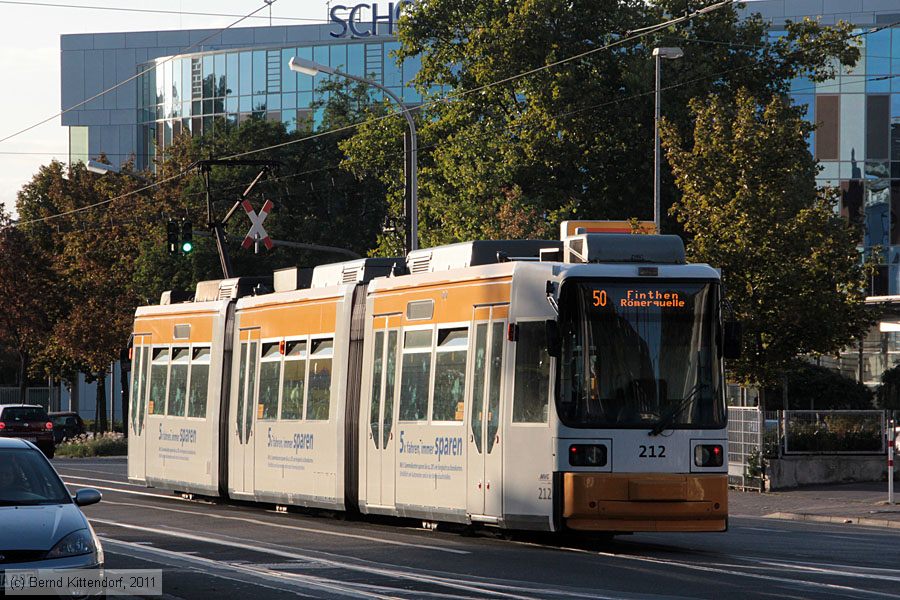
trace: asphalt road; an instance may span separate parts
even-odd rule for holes
[[[53,462],[70,488],[95,487],[103,491],[103,502],[85,509],[104,545],[107,568],[162,569],[165,598],[340,598],[757,598],[900,598],[900,531],[732,516],[730,532],[722,534],[636,534],[607,541],[579,542],[537,536],[516,536],[509,540],[489,533],[466,536],[458,532],[428,531],[400,522],[346,521],[329,514],[277,513],[264,507],[187,501],[166,491],[127,484],[124,460],[92,460],[57,460]]]

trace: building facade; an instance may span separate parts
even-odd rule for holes
[[[224,121],[238,123],[252,115],[283,122],[289,130],[309,121],[314,127],[320,119],[313,107],[322,75],[313,78],[290,71],[286,65],[291,56],[298,56],[361,76],[371,76],[411,104],[422,100],[409,83],[421,66],[415,58],[398,66],[390,53],[399,46],[393,35],[399,3],[383,3],[384,14],[373,14],[369,4],[331,9],[331,23],[306,25],[204,30],[65,35],[61,37],[62,109],[66,109],[138,74],[144,74],[63,115],[62,124],[69,128],[70,161],[86,160],[103,152],[116,165],[134,156],[138,168],[151,167],[156,154],[182,132],[203,133]],[[771,35],[781,35],[785,21],[813,17],[828,25],[842,19],[855,25],[863,54],[857,66],[826,82],[814,83],[802,78],[792,82],[791,93],[797,103],[807,105],[807,119],[818,124],[809,145],[822,168],[818,182],[841,190],[840,213],[865,225],[862,249],[882,248],[879,272],[871,282],[871,295],[900,294],[900,41],[900,0],[764,0],[747,3],[744,12],[759,12],[772,23]]]
[[[390,2],[384,15],[340,6],[331,11],[332,22],[325,24],[202,30],[61,35],[61,94],[62,124],[69,129],[69,162],[85,161],[104,153],[115,166],[134,157],[138,168],[152,167],[155,155],[182,132],[203,133],[213,128],[217,117],[235,123],[254,115],[285,123],[289,130],[308,120],[314,125],[320,118],[312,108],[323,76],[309,77],[289,71],[287,61],[295,55],[353,74],[373,78],[411,104],[422,101],[409,82],[420,67],[417,58],[398,66],[390,53],[399,47],[393,31],[401,3]],[[124,81],[111,92],[79,104]],[[372,97],[381,98],[376,89]]]

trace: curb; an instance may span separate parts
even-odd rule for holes
[[[838,524],[849,524],[897,529],[900,529],[900,520],[878,519],[858,517],[836,516],[818,515],[803,513],[793,513],[778,512],[764,515],[765,519],[766,518],[827,523]]]

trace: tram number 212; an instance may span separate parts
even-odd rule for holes
[[[661,445],[641,445],[640,448],[639,458],[665,458],[666,447]]]

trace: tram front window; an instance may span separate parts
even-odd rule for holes
[[[722,428],[725,422],[724,403],[719,381],[720,360],[717,343],[718,317],[716,302],[718,291],[714,284],[699,282],[657,282],[637,282],[571,281],[564,286],[560,304],[560,327],[562,335],[562,356],[559,362],[558,409],[561,420],[569,426],[583,428],[653,428],[659,425],[667,428]]]

